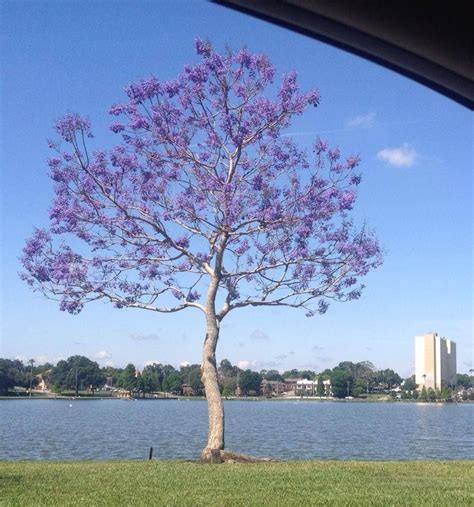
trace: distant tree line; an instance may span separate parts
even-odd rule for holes
[[[36,365],[34,359],[25,363],[19,360],[0,359],[0,394],[5,395],[14,387],[21,387],[27,390],[37,388],[42,378],[54,393],[74,392],[77,396],[80,392],[102,389],[125,391],[134,396],[145,396],[154,393],[188,394],[198,396],[204,395],[204,388],[201,379],[200,364],[182,365],[179,370],[170,365],[150,364],[140,371],[133,363],[126,364],[125,368],[104,367],[84,356],[76,355],[60,361],[55,365],[48,363]],[[355,363],[348,361],[341,362],[335,367],[318,373],[314,371],[293,369],[281,373],[275,369],[256,371],[240,368],[224,358],[220,363],[218,369],[219,386],[224,397],[233,396],[237,392],[244,396],[252,395],[257,396],[269,394],[262,391],[262,381],[277,381],[282,382],[286,379],[305,379],[318,381],[314,395],[323,396],[327,394],[323,382],[329,380],[333,396],[338,398],[353,397],[363,397],[375,392],[391,392],[394,387],[400,387],[401,398],[418,398],[428,401],[440,399],[448,399],[453,394],[447,386],[440,391],[423,388],[417,392],[414,376],[403,379],[392,369],[377,370],[372,363],[366,361]],[[466,390],[474,388],[474,376],[458,373],[456,389]]]
[[[171,365],[152,364],[147,366],[140,372],[134,364],[127,364],[125,368],[104,367],[84,356],[76,355],[60,361],[55,365],[48,363],[36,366],[32,360],[26,364],[19,360],[0,359],[0,394],[6,395],[11,388],[18,387],[26,389],[39,387],[42,378],[54,393],[74,392],[77,396],[81,392],[87,391],[92,392],[99,389],[114,389],[127,391],[131,394],[143,394],[155,392],[167,392],[177,394],[182,394],[183,388],[188,387],[190,392],[196,395],[203,395],[203,386],[201,382],[200,364],[183,366],[178,370]]]
[[[0,358],[0,395],[4,395],[8,393],[8,390],[14,387],[22,387],[29,390],[30,384],[33,388],[36,384],[36,380],[33,376],[31,369],[32,369],[32,363],[25,365],[22,361],[5,359]]]
[[[335,368],[323,371],[318,377],[324,380],[329,379],[331,382],[331,388],[334,396],[340,398],[348,396],[359,397],[370,393],[377,389],[384,391],[390,391],[393,387],[398,386],[402,383],[402,378],[397,373],[390,369],[376,370],[371,362],[366,361],[355,363],[348,361],[340,362]]]

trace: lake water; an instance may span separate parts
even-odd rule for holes
[[[368,460],[443,459],[474,459],[474,404],[442,404],[330,402],[296,401],[229,401],[225,403],[226,417],[226,447],[234,451],[282,459],[345,459]],[[167,400],[0,400],[0,459],[147,459],[150,446],[154,446],[154,457],[165,459],[196,459],[206,442],[207,428],[207,406],[205,401]]]

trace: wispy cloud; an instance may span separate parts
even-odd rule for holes
[[[39,355],[34,358],[37,364],[43,364],[49,362],[50,362],[49,356],[47,355]]]
[[[416,162],[418,155],[415,149],[404,142],[403,146],[391,148],[387,148],[380,150],[377,154],[378,159],[386,162],[391,165],[398,167],[409,167],[413,166]]]
[[[280,355],[274,357],[276,358],[274,359],[281,360],[287,359],[288,356],[285,354]]]
[[[323,356],[318,358],[319,360],[320,361],[326,365],[329,363],[331,363],[333,360],[333,358],[328,356]]]
[[[282,137],[296,137],[315,136],[313,137],[329,134],[347,132],[355,128],[367,128],[373,126],[375,118],[375,113],[369,113],[366,115],[357,116],[348,120],[347,121],[342,128],[326,130],[295,131],[282,134]],[[383,122],[377,121],[377,126],[391,127],[396,126],[439,123],[439,120],[407,120],[405,121],[391,121]]]
[[[255,366],[257,365],[257,361],[255,360],[239,360],[237,364],[239,368],[243,369],[247,369],[253,366]]]
[[[259,329],[256,329],[251,333],[250,338],[253,340],[268,340],[269,338],[269,336],[265,333]]]
[[[375,112],[370,112],[364,115],[360,115],[353,117],[346,121],[346,127],[351,129],[356,128],[369,128],[373,125],[375,117]]]
[[[133,341],[158,341],[160,338],[160,336],[156,334],[131,334],[130,337]]]
[[[110,360],[112,358],[112,354],[106,350],[102,350],[93,354],[93,359],[100,361]]]
[[[324,349],[325,348],[317,345],[314,345],[312,348],[313,351],[320,351]]]
[[[314,362],[305,362],[300,365],[300,367],[309,369],[315,371],[319,370],[320,368],[319,364]]]
[[[282,137],[296,137],[313,136],[317,136],[334,133],[339,133],[348,130],[345,128],[341,129],[336,129],[320,131],[319,130],[303,131],[290,132],[282,134]]]
[[[261,367],[262,367],[266,369],[278,369],[281,365],[281,363],[282,362],[269,360],[269,361],[258,362],[260,368]]]

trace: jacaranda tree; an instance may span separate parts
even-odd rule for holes
[[[200,64],[186,66],[178,78],[165,83],[153,77],[129,85],[126,103],[114,105],[109,112],[117,118],[109,128],[122,136],[119,144],[108,151],[88,148],[92,136],[89,121],[75,114],[68,115],[55,124],[61,141],[50,144],[56,155],[48,160],[56,195],[50,210],[50,229],[35,231],[23,250],[24,279],[35,289],[59,301],[60,309],[77,315],[87,302],[106,300],[118,308],[138,308],[167,314],[192,308],[203,313],[206,326],[202,364],[202,378],[208,402],[209,434],[202,458],[209,459],[212,450],[224,452],[224,411],[217,380],[216,351],[221,323],[230,312],[246,307],[287,307],[304,309],[309,317],[326,312],[330,300],[345,301],[359,298],[363,287],[357,280],[382,261],[376,237],[364,227],[356,229],[349,218],[361,177],[356,171],[358,156],[341,157],[340,151],[317,138],[309,156],[285,133],[292,119],[320,101],[316,90],[300,93],[295,72],[284,75],[278,88],[271,92],[275,70],[267,56],[243,50],[218,54],[208,42],[196,41]]]

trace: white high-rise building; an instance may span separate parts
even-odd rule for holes
[[[423,335],[415,337],[415,381],[419,389],[425,388],[441,389],[442,386],[454,386],[456,383],[456,344],[451,340],[438,336],[437,333],[427,333]]]

